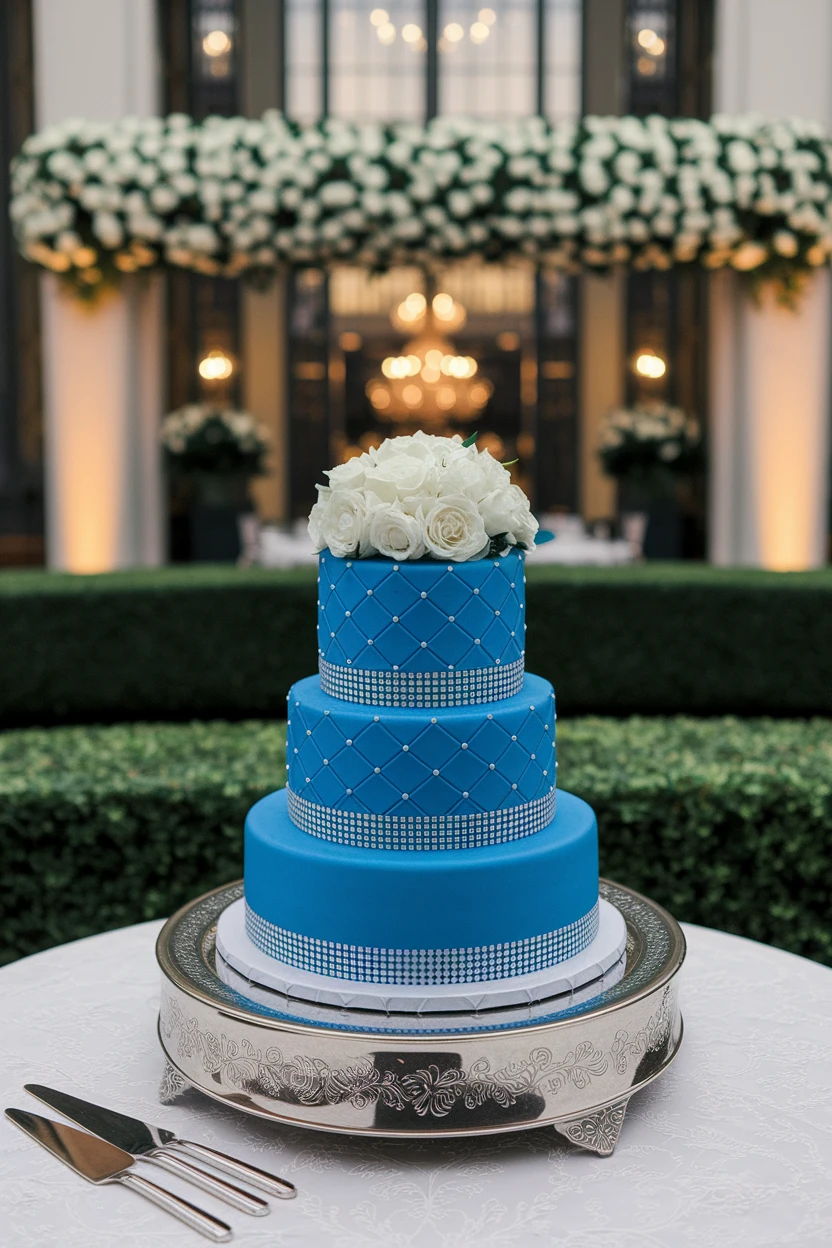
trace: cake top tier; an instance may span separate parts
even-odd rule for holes
[[[318,614],[319,662],[324,692],[350,701],[383,706],[432,706],[477,704],[512,696],[521,687],[524,667],[525,590],[522,552],[512,551],[494,559],[442,564],[432,560],[397,563],[388,559],[353,560],[338,558],[328,551],[320,554]]]

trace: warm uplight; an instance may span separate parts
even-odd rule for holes
[[[354,352],[360,350],[363,343],[362,335],[354,331],[344,331],[340,336],[339,341],[339,345],[344,352]]]
[[[402,28],[402,37],[405,42],[411,44],[418,43],[422,38],[422,30],[417,24],[409,23]]]
[[[436,403],[438,408],[443,411],[449,411],[456,405],[456,392],[451,386],[447,385],[439,388],[436,394]]]
[[[510,352],[518,350],[520,345],[520,339],[518,334],[513,331],[503,331],[496,337],[496,343],[499,349],[503,351]]]
[[[490,33],[489,26],[479,21],[472,24],[469,32],[471,40],[475,43],[482,43],[487,39]]]
[[[656,61],[646,57],[639,57],[636,66],[638,73],[644,76],[651,76],[655,74],[657,69]]]
[[[389,23],[389,14],[386,9],[376,8],[370,12],[370,21],[373,26],[379,27]]]
[[[232,374],[234,370],[234,364],[230,357],[223,351],[218,348],[207,353],[200,361],[198,367],[199,374],[205,381],[218,381],[227,380]]]
[[[379,385],[371,389],[369,393],[370,402],[375,409],[380,411],[389,407],[391,400],[389,392]]]
[[[443,33],[445,39],[452,43],[456,43],[463,39],[465,32],[463,27],[457,22],[452,22],[445,26]]]
[[[205,54],[210,57],[217,57],[225,55],[231,51],[232,45],[231,39],[225,31],[218,29],[210,31],[203,39],[202,47]]]
[[[380,41],[386,45],[393,43],[396,37],[396,28],[392,23],[388,22],[377,27],[376,33]]]
[[[411,383],[403,388],[402,393],[402,398],[405,404],[409,407],[416,407],[420,405],[422,401],[422,391],[420,387]]]
[[[496,14],[494,10],[490,8],[482,8],[478,14],[478,21],[490,27],[492,25],[496,22]]]
[[[448,320],[452,318],[454,307],[454,301],[452,297],[445,293],[439,293],[432,299],[432,307],[435,314],[440,320]]]
[[[652,28],[642,28],[637,35],[637,44],[646,50],[652,50],[652,45],[660,38]]]
[[[664,376],[667,370],[667,366],[665,360],[655,352],[651,350],[646,350],[638,353],[634,362],[634,369],[637,374],[647,379],[656,380]]]

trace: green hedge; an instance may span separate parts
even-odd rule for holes
[[[288,685],[316,668],[314,571],[272,572],[213,567],[192,567],[88,577],[32,572],[0,573],[0,726],[218,717],[229,719],[282,715]],[[645,565],[621,569],[531,568],[529,574],[527,668],[553,680],[562,710],[570,714],[832,715],[832,569],[803,575],[720,570],[698,565]]]
[[[278,724],[247,722],[23,730],[0,735],[0,861],[3,865],[0,961],[104,929],[165,915],[194,895],[241,874],[242,824],[247,805],[284,781],[284,728]],[[587,718],[558,723],[559,783],[593,803],[599,816],[603,873],[650,894],[683,919],[740,933],[832,964],[832,725],[829,721],[653,719],[610,720]]]

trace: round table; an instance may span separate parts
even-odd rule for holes
[[[631,1100],[617,1149],[607,1160],[576,1149],[549,1127],[493,1138],[431,1142],[381,1141],[321,1134],[277,1126],[235,1112],[192,1091],[167,1108],[156,1097],[164,1062],[156,1037],[159,978],[152,947],[161,924],[154,922],[101,935],[45,952],[0,969],[0,1072],[4,1106],[44,1109],[21,1089],[24,1082],[39,1081],[111,1106],[260,1164],[291,1179],[299,1188],[296,1201],[274,1202],[269,1218],[251,1219],[143,1164],[142,1170],[232,1223],[237,1244],[322,1248],[525,1248],[538,1245],[578,1248],[826,1247],[832,1238],[832,970],[783,952],[711,930],[686,926],[689,952],[680,983],[686,1034],[680,1055],[668,1072]],[[31,1245],[70,1248],[159,1248],[208,1242],[120,1186],[88,1186],[5,1120],[0,1118],[0,1240],[5,1248]]]

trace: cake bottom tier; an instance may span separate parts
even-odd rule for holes
[[[282,962],[314,973],[363,982],[420,985],[466,983],[524,975],[551,967],[574,956],[589,945],[598,931],[597,825],[591,807],[571,794],[561,793],[555,818],[546,828],[522,840],[473,849],[425,851],[359,849],[311,837],[291,823],[285,789],[261,800],[248,813],[245,835],[246,932],[257,948]]]

